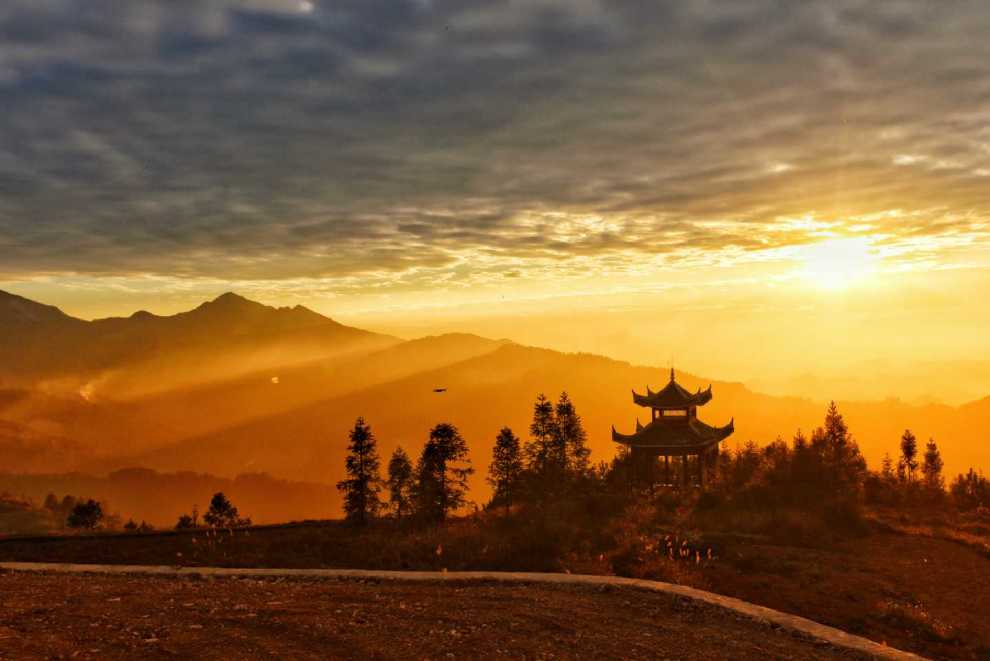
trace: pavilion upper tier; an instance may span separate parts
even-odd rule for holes
[[[658,392],[653,392],[647,385],[647,395],[642,395],[633,391],[633,400],[638,405],[657,410],[685,410],[706,404],[712,399],[711,384],[704,392],[700,388],[693,394],[675,382],[674,368],[671,368],[669,383]]]

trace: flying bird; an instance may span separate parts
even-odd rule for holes
[[[447,391],[447,388],[436,388],[432,391],[435,393],[443,393]]]

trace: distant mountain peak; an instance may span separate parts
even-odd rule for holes
[[[224,312],[257,311],[271,308],[270,307],[248,299],[238,294],[231,292],[226,292],[211,300],[202,303],[190,312],[192,313],[213,312],[220,311]]]
[[[243,302],[253,303],[254,302],[234,292],[228,291],[215,298],[212,302],[217,303],[227,303],[232,302],[245,303]]]
[[[57,321],[64,321],[72,319],[57,307],[36,302],[21,296],[0,290],[0,323],[6,322],[11,323],[39,323]]]

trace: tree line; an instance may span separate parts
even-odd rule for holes
[[[350,432],[345,461],[346,478],[336,484],[343,496],[345,519],[360,526],[381,515],[441,523],[453,512],[468,504],[468,477],[474,473],[467,443],[454,425],[443,421],[432,428],[415,464],[401,446],[396,448],[388,461],[386,479],[381,477],[377,440],[369,424],[359,416]],[[556,495],[591,475],[586,433],[572,401],[565,391],[555,403],[541,393],[534,404],[529,439],[524,445],[510,427],[501,428],[495,439],[487,479],[493,490],[490,506],[503,506],[507,509],[520,497],[547,497]],[[388,491],[387,499],[382,498],[384,488]]]
[[[952,507],[964,511],[990,506],[990,480],[972,468],[946,486],[942,456],[935,439],[929,439],[922,450],[910,429],[900,437],[897,459],[886,453],[878,471],[871,471],[835,402],[829,404],[822,424],[807,436],[798,429],[789,444],[780,438],[762,448],[751,440],[735,450],[723,449],[718,454],[701,506],[725,503],[766,508],[795,507],[821,509],[844,516],[859,505]],[[622,447],[611,461],[591,466],[586,430],[571,398],[564,391],[555,402],[540,393],[534,402],[528,438],[523,442],[510,427],[503,427],[494,439],[486,480],[493,490],[487,508],[502,508],[507,513],[518,504],[544,504],[573,497],[582,503],[611,494],[625,496],[637,489],[631,454]],[[370,425],[360,416],[350,431],[345,460],[345,478],[337,483],[347,522],[362,525],[380,517],[438,523],[469,504],[468,478],[474,473],[466,440],[451,422],[437,423],[430,432],[415,462],[400,445],[391,453],[383,479],[377,441]],[[119,517],[107,513],[105,502],[49,495],[42,506],[67,527],[86,530],[120,528]],[[222,492],[215,493],[201,521],[196,507],[178,518],[176,529],[243,527],[252,524]],[[148,523],[129,520],[123,529],[144,532],[153,529]]]
[[[720,450],[702,505],[723,502],[770,508],[785,506],[822,510],[839,519],[852,516],[859,504],[953,506],[963,511],[990,505],[990,480],[974,470],[957,477],[947,490],[943,473],[944,462],[935,439],[930,439],[921,453],[914,435],[907,429],[901,439],[897,461],[886,455],[879,471],[871,471],[835,402],[828,404],[823,423],[808,436],[798,430],[789,444],[779,437],[764,448],[750,441],[735,450]],[[586,432],[574,405],[565,391],[555,403],[540,393],[534,404],[528,439],[524,442],[507,426],[495,436],[487,478],[493,492],[487,507],[509,510],[517,503],[542,503],[575,494],[627,492],[636,488],[631,454],[622,448],[611,462],[591,466]],[[379,516],[438,522],[467,503],[467,477],[473,473],[465,440],[453,425],[442,422],[432,429],[415,465],[402,447],[396,448],[388,462],[386,479],[381,479],[376,437],[364,419],[359,417],[351,433],[345,465],[347,477],[336,485],[343,495],[346,521],[362,525]]]

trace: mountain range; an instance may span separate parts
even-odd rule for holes
[[[534,399],[541,391],[554,398],[566,389],[582,415],[595,460],[608,460],[614,453],[610,426],[628,432],[635,428],[636,416],[650,413],[633,406],[630,389],[659,388],[669,378],[667,370],[586,354],[563,353],[464,333],[405,340],[346,326],[303,307],[273,308],[229,293],[173,317],[140,312],[129,317],[83,321],[48,306],[0,291],[0,473],[40,473],[76,471],[98,474],[135,466],[162,471],[194,471],[224,477],[263,472],[279,479],[331,484],[341,478],[348,431],[357,416],[364,416],[378,436],[383,460],[399,444],[415,457],[433,424],[446,420],[458,425],[472,450],[474,497],[481,502],[488,493],[483,479],[495,434],[507,424],[525,439]],[[908,404],[897,400],[838,402],[871,465],[876,466],[885,451],[896,455],[901,431],[910,427],[922,442],[934,436],[942,449],[948,474],[990,464],[990,448],[984,439],[990,420],[990,397],[960,406]],[[760,444],[820,425],[830,395],[823,391],[818,398],[774,396],[754,391],[742,384],[677,372],[678,382],[691,389],[713,385],[714,399],[698,413],[708,423],[720,425],[734,417],[736,430],[729,446],[752,440]]]

